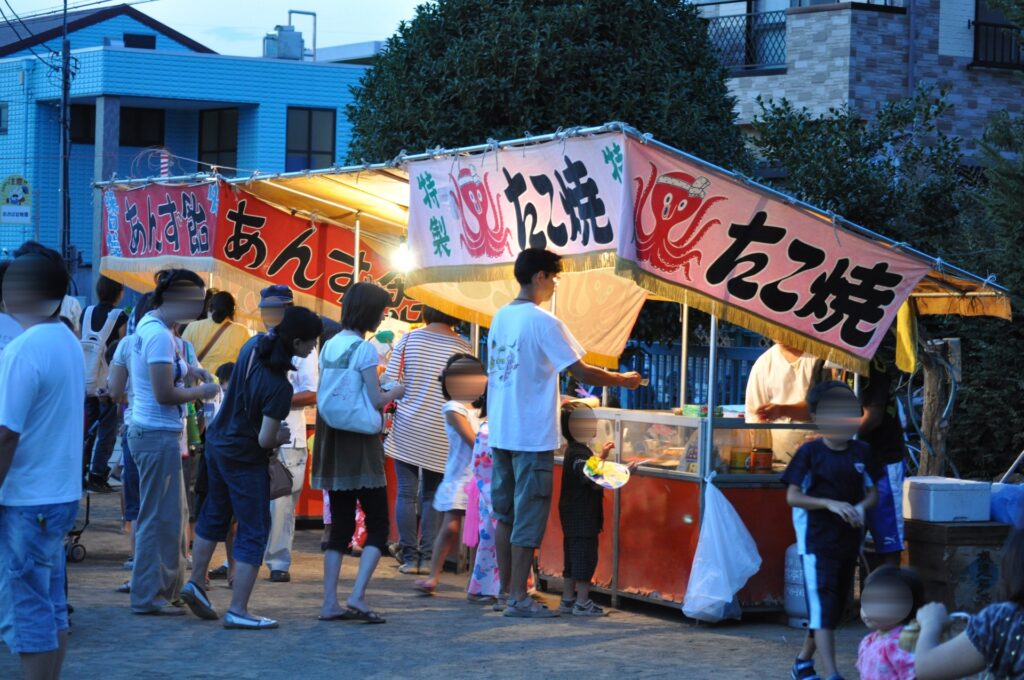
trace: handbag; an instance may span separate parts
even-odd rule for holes
[[[344,340],[342,336],[336,336],[325,345],[321,357],[320,387],[317,393],[317,406],[319,415],[331,428],[361,434],[379,434],[383,427],[383,414],[374,407],[365,388],[361,371],[349,367],[355,351],[366,341],[353,342],[338,358],[331,358],[333,346]]]
[[[268,460],[268,473],[270,490],[269,497],[271,501],[291,494],[294,478],[291,472],[283,463],[276,453]],[[243,406],[248,413],[248,406],[244,401],[245,394],[244,387],[252,373],[255,354],[255,346],[250,351],[250,355],[242,388]]]

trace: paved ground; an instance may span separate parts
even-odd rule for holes
[[[567,677],[579,674],[595,677],[633,676],[679,678],[786,678],[801,634],[775,622],[774,617],[717,627],[691,625],[674,609],[633,604],[600,620],[564,618],[551,621],[513,621],[464,601],[465,576],[447,575],[437,597],[420,597],[411,591],[412,577],[397,574],[395,561],[384,560],[369,594],[371,604],[388,615],[386,626],[318,622],[317,616],[321,594],[319,530],[298,531],[292,584],[257,583],[252,610],[281,620],[281,629],[263,632],[230,631],[191,616],[160,619],[130,615],[126,596],[113,591],[128,575],[120,567],[127,554],[124,537],[119,534],[117,499],[114,495],[94,498],[93,523],[82,538],[90,554],[84,563],[69,566],[71,601],[75,608],[65,679],[260,678],[310,680],[321,678],[471,678]],[[858,640],[866,630],[853,623],[839,632],[840,666],[848,678],[856,677],[853,667]],[[17,657],[0,652],[0,678],[20,678]],[[215,582],[210,598],[222,612],[229,602],[229,591]],[[350,585],[356,567],[354,558],[344,564],[343,587]]]

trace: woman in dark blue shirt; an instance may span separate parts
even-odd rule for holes
[[[223,620],[226,628],[255,629],[277,628],[277,621],[248,613],[248,603],[266,548],[270,526],[268,463],[276,448],[292,439],[284,420],[289,416],[293,392],[287,373],[293,369],[293,358],[309,356],[322,330],[322,322],[316,314],[302,307],[289,307],[278,326],[246,343],[239,354],[233,377],[220,410],[206,431],[206,460],[208,476],[208,494],[202,508],[195,531],[192,578],[180,594],[195,615],[213,621],[219,617],[201,585],[194,580],[206,574],[216,544],[225,540],[233,516],[239,522],[233,548],[236,566],[231,605]]]

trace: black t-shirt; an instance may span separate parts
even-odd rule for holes
[[[888,369],[887,362],[877,359],[871,362],[869,376],[866,383],[861,386],[861,403],[863,407],[880,407],[883,411],[883,420],[876,429],[860,437],[864,441],[868,443],[880,464],[886,465],[902,461],[905,454],[905,444],[892,390],[894,380]]]
[[[252,464],[266,464],[273,450],[264,449],[259,445],[258,436],[264,416],[284,422],[290,413],[293,394],[293,388],[285,373],[277,373],[266,368],[257,357],[253,362],[251,373],[246,377],[250,357],[262,335],[258,335],[248,341],[240,351],[232,379],[219,411],[206,430],[206,450],[210,453],[239,463]]]
[[[781,478],[785,484],[798,486],[808,496],[831,499],[856,504],[864,500],[866,487],[871,487],[878,475],[877,469],[870,464],[871,454],[869,445],[859,440],[850,441],[845,451],[834,451],[821,439],[817,439],[800,446]],[[848,524],[838,515],[827,510],[806,510],[794,507],[793,516],[798,543],[802,553],[837,559],[857,558],[864,531]]]
[[[587,461],[593,454],[590,448],[578,442],[568,444],[564,455],[559,504],[560,522],[565,536],[582,537],[597,536],[603,529],[603,489],[584,475],[584,468]]]

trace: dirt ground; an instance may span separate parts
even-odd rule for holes
[[[502,678],[587,676],[591,678],[642,676],[646,678],[786,678],[803,634],[780,623],[774,615],[721,626],[693,625],[678,610],[627,602],[604,619],[561,618],[547,621],[516,621],[464,600],[465,575],[447,574],[436,597],[420,596],[410,589],[414,578],[397,573],[395,560],[384,558],[367,597],[373,607],[387,613],[387,625],[317,621],[322,589],[318,530],[298,530],[291,584],[275,584],[260,578],[252,598],[252,610],[280,620],[279,630],[260,632],[224,630],[219,622],[204,622],[192,616],[163,618],[133,616],[128,610],[128,597],[113,590],[129,575],[120,567],[127,555],[126,539],[120,533],[117,495],[93,497],[92,524],[82,537],[89,553],[84,563],[69,565],[70,599],[75,611],[64,677],[75,680],[214,678],[250,679],[389,678]],[[847,678],[857,678],[854,666],[858,641],[867,631],[856,621],[838,631],[839,667]],[[17,656],[0,652],[0,679],[21,677]],[[224,581],[215,581],[209,596],[222,613],[231,599]],[[357,561],[348,557],[343,566],[343,589],[351,585]],[[557,606],[557,596],[549,595],[546,601]]]

